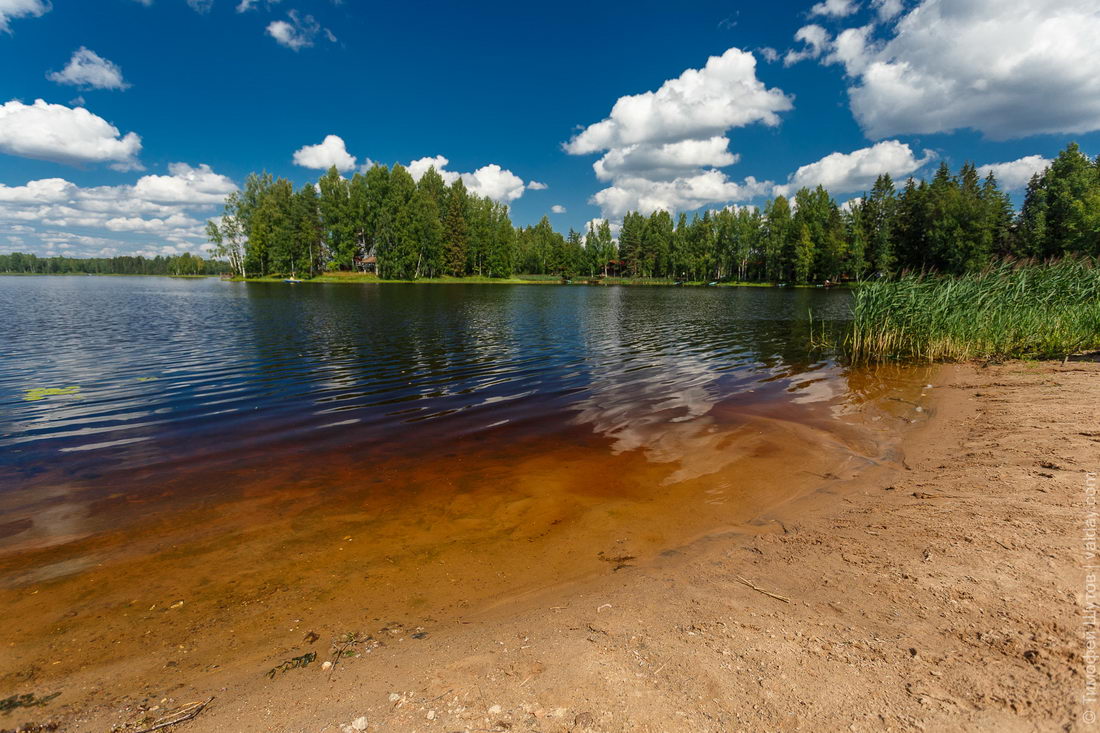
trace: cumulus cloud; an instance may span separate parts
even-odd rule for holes
[[[356,158],[347,152],[344,141],[340,136],[329,134],[320,144],[303,146],[293,154],[293,162],[297,165],[311,169],[326,170],[334,166],[341,171],[347,171],[355,168]]]
[[[880,21],[887,22],[891,20],[901,13],[904,8],[903,0],[872,0],[872,5],[875,7],[877,15]]]
[[[701,140],[693,139],[661,144],[638,144],[612,149],[593,165],[598,180],[609,181],[625,176],[643,174],[648,178],[664,180],[672,179],[698,168],[709,166],[718,167],[727,166],[738,162],[740,156],[728,152],[729,139],[719,135]]]
[[[118,129],[102,118],[81,107],[72,108],[38,99],[30,106],[14,99],[0,106],[0,153],[75,165],[94,163],[109,163],[115,170],[131,170],[142,168],[137,158],[142,146],[140,136],[133,132],[122,135]]]
[[[969,0],[963,3],[946,0],[924,0],[905,13],[901,3],[885,0],[876,4],[880,20],[898,16],[877,39],[870,26],[840,33],[824,63],[842,63],[851,81],[849,92],[851,110],[866,134],[873,140],[897,134],[925,134],[972,128],[993,139],[1009,139],[1038,134],[1083,133],[1100,129],[1100,57],[1096,53],[1096,38],[1100,37],[1100,17],[1095,0]]]
[[[47,74],[48,79],[57,83],[77,86],[83,89],[97,89],[124,90],[132,86],[124,81],[121,70],[116,64],[100,56],[92,50],[82,46],[74,52],[67,66],[60,71]]]
[[[1034,174],[1043,172],[1053,161],[1037,154],[1020,158],[1014,161],[982,165],[977,169],[980,175],[985,176],[992,173],[1003,189],[1010,190],[1019,190],[1025,188]]]
[[[496,164],[489,164],[478,169],[471,173],[462,174],[463,182],[469,190],[482,196],[501,202],[509,202],[521,197],[526,187],[524,181],[509,170],[504,169]]]
[[[703,69],[687,69],[678,77],[665,82],[658,90],[618,98],[607,118],[585,128],[563,146],[569,154],[604,153],[593,165],[598,179],[613,184],[594,195],[592,201],[602,207],[604,217],[618,217],[635,208],[647,213],[655,209],[683,210],[757,195],[771,185],[750,178],[738,185],[717,169],[737,162],[738,156],[728,150],[727,130],[756,123],[772,126],[779,124],[779,113],[792,108],[791,99],[779,89],[768,89],[756,76],[756,60],[752,54],[732,47],[722,55],[709,58]]]
[[[562,214],[567,213],[566,207],[562,205],[553,205],[551,208],[551,212],[555,214]]]
[[[271,22],[266,29],[266,33],[276,40],[279,44],[296,51],[306,47],[312,47],[315,43],[317,36],[323,34],[331,43],[337,40],[334,34],[328,29],[323,27],[310,15],[300,17],[297,11],[292,9],[288,13],[288,21],[280,20]]]
[[[469,191],[505,204],[521,197],[525,189],[529,187],[520,177],[496,164],[490,164],[477,169],[471,173],[461,173],[448,170],[449,159],[441,155],[416,159],[405,166],[415,180],[419,181],[420,177],[433,166],[447,184],[451,184],[460,177]]]
[[[526,187],[530,190],[544,190],[548,189],[548,185],[544,183],[537,181],[529,181]]]
[[[192,166],[185,163],[171,163],[167,175],[145,175],[131,185],[82,187],[61,178],[33,180],[21,186],[0,185],[0,229],[19,234],[46,252],[65,244],[75,248],[74,253],[80,256],[99,256],[103,247],[130,254],[155,252],[149,248],[151,240],[156,240],[158,251],[169,246],[174,253],[185,251],[200,252],[205,244],[204,220],[215,213],[227,194],[238,188],[233,181],[215,172],[206,164]]]
[[[0,31],[11,33],[9,23],[10,19],[30,16],[35,17],[41,16],[51,9],[50,0],[0,0]]]
[[[633,144],[670,142],[687,139],[706,139],[729,129],[759,122],[773,127],[779,123],[778,113],[792,108],[791,100],[781,90],[768,88],[755,77],[755,59],[751,53],[730,47],[722,56],[710,57],[703,69],[687,69],[676,79],[666,81],[657,91],[621,97],[615,103],[609,117],[586,128],[564,146],[570,154],[585,154]]]
[[[803,60],[818,58],[829,48],[830,40],[828,32],[822,27],[814,24],[801,27],[794,36],[795,40],[804,43],[801,50],[789,50],[784,57],[784,65],[790,66]]]
[[[769,181],[758,181],[750,176],[740,183],[729,180],[725,174],[715,169],[710,169],[666,181],[657,181],[635,177],[616,179],[615,185],[597,192],[592,201],[599,205],[605,216],[618,219],[633,209],[648,214],[656,210],[689,211],[709,204],[746,200],[768,195],[775,185]]]
[[[813,163],[802,166],[791,176],[787,184],[774,187],[776,195],[788,196],[804,187],[813,188],[820,184],[834,194],[869,190],[878,176],[886,172],[894,179],[903,179],[918,170],[936,157],[934,151],[926,150],[923,156],[918,158],[907,144],[892,140],[848,153],[833,153]]]
[[[182,162],[169,164],[169,175],[147,175],[140,178],[134,186],[133,192],[138,198],[153,202],[175,204],[222,204],[229,193],[237,190],[236,184],[228,177],[214,172],[208,164],[201,164],[196,168]]]
[[[859,8],[859,4],[854,0],[824,0],[811,7],[810,16],[817,15],[836,18],[845,17],[854,14]]]

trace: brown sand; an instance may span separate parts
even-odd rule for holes
[[[293,599],[286,608],[341,618],[312,635],[315,619],[281,616],[278,600],[296,580],[290,565],[282,585],[267,574],[226,589],[222,608],[140,608],[74,605],[75,614],[108,616],[94,635],[42,607],[43,624],[56,630],[55,660],[4,677],[19,691],[50,692],[61,678],[82,704],[20,709],[0,717],[0,728],[28,720],[61,722],[61,730],[135,730],[187,701],[216,698],[195,718],[172,731],[476,731],[974,730],[1055,730],[1075,727],[1083,683],[1077,600],[1082,589],[1081,554],[1085,474],[1100,465],[1100,364],[1072,363],[944,368],[930,393],[932,418],[904,439],[905,460],[850,473],[816,463],[811,467],[825,478],[812,493],[792,491],[790,500],[734,530],[712,533],[651,557],[645,550],[662,542],[609,541],[599,557],[583,557],[584,577],[555,587],[493,580],[513,572],[507,558],[480,558],[486,588],[508,588],[501,600],[433,615],[388,618],[348,580],[349,593]],[[271,664],[315,651],[316,662],[269,677],[259,674],[244,626],[267,625],[284,641],[265,658]],[[443,574],[423,572],[422,597],[457,598]],[[358,634],[344,658],[327,670],[339,627]],[[168,644],[155,633],[169,613],[181,614],[170,626],[186,642]],[[29,595],[12,604],[26,626],[36,607]],[[209,647],[220,647],[222,664],[196,667],[194,660],[210,661]],[[102,655],[113,643],[126,650],[114,666]],[[90,574],[86,596],[95,596],[98,575]],[[101,654],[92,665],[84,657],[92,646]],[[67,655],[81,664],[65,673]],[[131,694],[115,694],[124,679]],[[649,535],[661,533],[650,517]]]

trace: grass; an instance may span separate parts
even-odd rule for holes
[[[853,297],[853,319],[841,332],[823,341],[837,348],[853,362],[891,361],[930,362],[1023,358],[1050,359],[1100,347],[1100,263],[1091,259],[1068,258],[1050,262],[1002,262],[983,271],[952,278],[925,273],[905,275],[895,280],[868,282],[855,289]]]

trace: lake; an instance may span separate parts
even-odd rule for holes
[[[224,629],[235,629],[234,658],[266,659],[282,632],[299,638],[305,625],[330,634],[381,617],[424,628],[583,577],[620,570],[714,531],[771,531],[770,509],[878,462],[890,461],[898,428],[920,417],[911,410],[924,376],[918,369],[853,370],[808,350],[810,319],[846,318],[848,293],[815,289],[624,287],[537,285],[297,285],[133,277],[5,277],[0,286],[0,592],[13,652],[0,666],[0,676],[56,660],[43,674],[73,684],[116,670],[119,695],[129,679],[162,679],[169,649],[173,680],[225,665]],[[156,629],[154,649],[133,629]]]

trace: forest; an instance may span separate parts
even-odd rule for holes
[[[186,276],[197,275],[220,275],[229,273],[228,263],[219,260],[202,258],[186,253],[174,256],[158,256],[151,258],[136,256],[122,256],[98,258],[82,258],[59,256],[40,257],[34,254],[16,253],[0,254],[0,273],[19,274],[67,274],[154,275]]]
[[[841,206],[822,186],[769,200],[763,209],[734,207],[674,218],[666,211],[626,214],[616,239],[607,221],[564,235],[554,230],[546,216],[536,226],[513,227],[507,207],[468,192],[460,178],[448,185],[433,168],[416,181],[405,168],[378,166],[345,180],[335,169],[295,192],[291,181],[250,174],[242,191],[229,196],[221,220],[207,223],[208,236],[239,277],[291,273],[307,277],[328,270],[374,269],[382,279],[412,279],[451,276],[509,277],[517,273],[568,277],[608,275],[692,281],[837,282],[885,276],[912,270],[959,274],[976,271],[1001,258],[1048,258],[1072,253],[1100,255],[1100,158],[1092,161],[1071,143],[1044,172],[1032,178],[1019,213],[992,175],[981,178],[974,164],[966,163],[956,174],[943,162],[930,181],[909,180],[899,189],[888,175],[881,175],[868,193]]]

